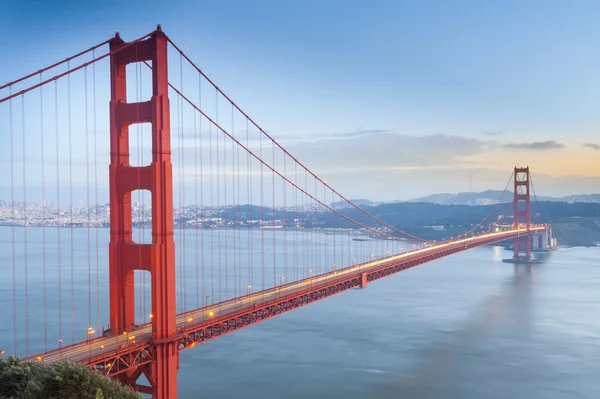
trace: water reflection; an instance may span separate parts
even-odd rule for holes
[[[440,340],[420,350],[415,367],[405,374],[400,376],[394,383],[383,387],[375,393],[374,398],[443,398],[494,397],[487,386],[483,386],[477,376],[481,374],[493,373],[495,360],[491,357],[489,351],[502,358],[502,347],[513,347],[531,339],[532,302],[531,293],[539,265],[513,264],[513,274],[504,283],[500,292],[492,296],[484,303],[464,322],[442,336]],[[509,363],[517,367],[519,362],[515,359]],[[497,259],[497,250],[494,246],[494,258]],[[472,395],[479,391],[482,395]]]

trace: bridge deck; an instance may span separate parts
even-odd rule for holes
[[[476,247],[514,238],[527,233],[527,229],[516,229],[440,243],[436,245],[402,253],[308,278],[180,314],[177,317],[177,335],[172,338],[178,342],[178,347],[182,350],[274,316],[352,288],[362,287],[366,283],[386,276],[433,260]],[[30,357],[27,359],[41,359],[46,363],[56,363],[64,358],[76,362],[86,363],[107,375],[116,375],[151,362],[153,358],[153,343],[151,325],[146,324],[130,333],[116,336],[107,335]],[[531,227],[530,233],[543,231],[545,227]]]

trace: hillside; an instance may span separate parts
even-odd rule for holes
[[[422,202],[446,205],[484,205],[493,204],[499,202],[511,202],[513,195],[512,191],[506,191],[503,196],[501,190],[487,190],[482,192],[465,192],[452,194],[446,193],[434,194],[410,200],[407,202]],[[600,203],[600,194],[586,194],[584,195],[572,195],[564,197],[559,197],[537,196],[537,201],[576,203]]]
[[[409,233],[426,239],[437,240],[466,233],[489,214],[487,222],[495,222],[499,220],[504,224],[512,224],[512,204],[508,203],[495,206],[444,205],[419,202],[419,203],[406,202],[402,203],[392,203],[364,207],[375,216]],[[533,223],[550,223],[553,227],[554,235],[561,244],[575,246],[584,245],[593,245],[600,242],[600,204],[592,203],[573,203],[544,201],[532,204]],[[367,219],[357,211],[353,209],[343,211],[353,218],[368,223]]]

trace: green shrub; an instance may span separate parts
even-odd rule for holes
[[[67,361],[49,366],[45,366],[41,362],[35,361],[21,362],[12,357],[6,359],[0,359],[0,398],[13,399],[127,399],[138,399],[142,397],[129,387],[122,385],[118,382],[103,376],[99,373],[84,366]]]

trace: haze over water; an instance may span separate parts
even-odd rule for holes
[[[181,398],[298,398],[313,397],[336,398],[551,398],[597,398],[600,387],[600,321],[597,317],[600,248],[575,248],[551,253],[543,264],[532,267],[516,267],[501,262],[502,257],[510,257],[511,253],[499,247],[485,247],[454,255],[372,283],[362,290],[352,290],[220,338],[180,354],[179,391]],[[0,231],[1,266],[0,293],[0,349],[13,346],[11,252],[10,228],[2,227]],[[77,300],[75,306],[78,319],[85,319],[88,311],[88,262],[82,262],[84,250],[75,252],[74,288]],[[29,234],[30,293],[40,290],[40,234],[31,228]],[[43,316],[43,306],[39,300],[29,300],[30,353],[42,347],[43,333],[39,323]],[[105,258],[100,258],[101,318],[107,320],[106,268]],[[70,341],[70,298],[67,294],[63,299],[64,336]],[[54,346],[57,323],[51,315],[48,321],[49,348]],[[75,229],[75,245],[87,242],[86,229]],[[57,302],[53,283],[48,282],[48,304]],[[19,301],[19,334],[23,334],[23,303]],[[100,249],[107,245],[107,229],[100,229]],[[85,326],[76,324],[76,339],[82,340]],[[192,244],[194,231],[188,231],[188,247]],[[63,229],[63,243],[69,240],[68,229]],[[70,287],[68,273],[62,283]],[[175,233],[176,245],[182,235]],[[49,315],[57,310],[49,307]]]

